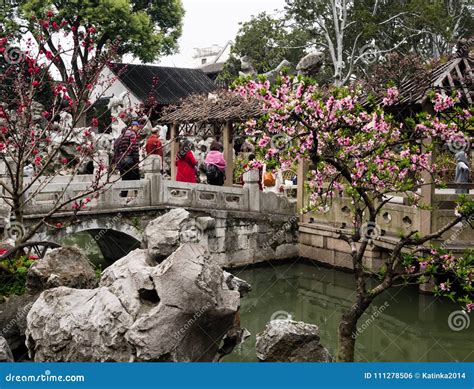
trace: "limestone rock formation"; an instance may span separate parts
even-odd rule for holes
[[[148,224],[145,230],[145,242],[152,256],[164,258],[171,254],[179,245],[179,240],[180,236],[179,232],[183,224],[191,218],[189,212],[181,208],[176,208],[153,220]]]
[[[262,74],[270,81],[273,83],[280,74],[284,68],[288,68],[291,67],[291,63],[287,60],[285,59],[280,62],[280,63],[277,67],[273,69],[268,72]]]
[[[13,356],[6,339],[1,336],[0,337],[0,362],[13,362]]]
[[[38,294],[35,295],[26,294],[19,296],[9,296],[5,301],[0,304],[0,335],[4,337],[8,343],[14,355],[22,356],[26,354],[25,340],[26,320],[27,314],[38,297]]]
[[[296,67],[297,73],[309,76],[313,76],[317,74],[320,70],[324,63],[324,53],[318,51],[310,53],[305,56],[301,58]]]
[[[224,271],[225,282],[230,289],[239,291],[240,295],[240,297],[243,297],[247,295],[252,289],[250,284],[244,280],[241,279],[228,272]]]
[[[181,246],[165,260],[159,264],[152,259],[145,250],[135,250],[105,270],[97,290],[78,290],[62,287],[43,292],[28,315],[27,344],[32,358],[36,361],[213,361],[219,353],[222,340],[227,333],[236,332],[240,295],[238,290],[232,290],[227,284],[222,270],[199,244],[189,243]]]
[[[328,350],[320,344],[319,328],[315,325],[289,320],[272,320],[267,325],[265,331],[256,335],[257,340],[256,345],[257,356],[260,361],[275,362],[331,362],[332,358]]]
[[[131,353],[131,347],[124,339],[124,335],[128,328],[133,322],[132,317],[126,311],[117,297],[104,287],[95,289],[74,289],[66,287],[58,287],[43,292],[31,309],[27,317],[26,341],[30,357],[36,361],[128,361],[128,357]]]
[[[249,57],[245,55],[246,56],[241,57],[240,61],[241,63],[241,69],[239,72],[239,76],[255,76],[258,74],[257,73],[251,62]]]
[[[81,289],[93,288],[97,286],[97,280],[95,272],[89,260],[79,249],[72,247],[62,247],[48,252],[45,257],[35,262],[30,268],[27,275],[26,287],[28,292],[33,294],[38,293],[44,290],[60,286],[66,286]]]
[[[176,250],[180,244],[191,242],[201,242],[204,238],[204,232],[208,229],[214,227],[214,219],[209,217],[203,217],[193,218],[189,212],[182,208],[176,208],[155,219],[148,224],[145,230],[145,238],[146,246],[149,250],[151,257],[159,261],[164,259]]]
[[[139,316],[127,334],[127,339],[135,346],[138,360],[199,361],[212,361],[217,351],[222,336],[232,328],[240,303],[239,291],[230,290],[225,282],[221,268],[209,258],[201,246],[194,244],[187,244],[182,246],[151,273],[158,299],[148,312]]]

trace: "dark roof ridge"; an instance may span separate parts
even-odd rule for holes
[[[136,64],[130,63],[116,62],[112,62],[109,64],[113,65],[126,66],[137,66],[150,67],[163,69],[167,69],[186,70],[194,70],[199,71],[202,69],[198,68],[192,68],[180,67],[168,66],[164,66],[153,64]]]

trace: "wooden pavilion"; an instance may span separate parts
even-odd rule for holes
[[[233,186],[234,124],[243,122],[251,118],[261,116],[264,112],[260,101],[253,99],[244,98],[230,92],[222,91],[214,94],[189,96],[178,105],[166,110],[160,120],[161,124],[167,124],[171,130],[170,138],[171,142],[171,179],[176,179],[176,167],[174,163],[179,147],[180,138],[191,134],[202,133],[214,136],[222,142],[224,147],[224,156],[227,164],[225,186]]]
[[[473,104],[474,98],[474,90],[473,86],[474,76],[474,56],[473,52],[474,44],[474,38],[459,40],[457,47],[457,52],[446,61],[435,68],[424,77],[413,76],[398,86],[399,92],[399,96],[397,102],[392,106],[385,109],[406,116],[422,111],[432,111],[432,105],[429,97],[432,92],[437,92],[444,96],[449,96],[454,92],[459,94],[460,98],[458,104],[462,106],[469,106]],[[379,96],[378,103],[382,103],[382,97]]]

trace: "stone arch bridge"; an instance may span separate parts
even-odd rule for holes
[[[192,184],[165,180],[161,174],[160,157],[150,159],[146,166],[144,179],[133,181],[118,181],[109,185],[105,191],[89,203],[85,209],[76,214],[71,210],[54,214],[52,218],[53,225],[60,224],[65,227],[55,228],[44,226],[36,233],[34,240],[60,242],[66,237],[79,232],[87,232],[91,238],[91,244],[97,243],[103,256],[108,262],[112,262],[141,245],[145,228],[148,222],[173,208],[184,208],[197,216],[212,216],[216,221],[216,230],[213,245],[217,254],[222,254],[223,265],[253,262],[255,258],[270,259],[291,254],[277,253],[272,238],[284,224],[296,224],[296,204],[291,202],[285,197],[270,193],[261,192],[258,185],[259,175],[257,171],[250,171],[244,174],[244,186],[214,186],[202,184]],[[29,189],[31,192],[38,191],[26,209],[25,226],[32,225],[50,212],[57,202],[58,194],[63,193],[65,197],[72,198],[86,192],[93,180],[92,176],[80,175],[75,177],[59,176],[43,187],[36,184]],[[284,234],[278,234],[283,236],[282,245],[293,243],[291,256],[296,256],[295,233],[291,239]],[[273,250],[265,252],[261,248],[268,242],[273,242]],[[14,219],[6,222],[14,224]]]

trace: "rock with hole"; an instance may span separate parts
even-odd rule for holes
[[[36,361],[214,361],[223,355],[223,340],[226,336],[225,350],[229,350],[229,340],[239,342],[239,327],[238,312],[240,305],[240,292],[236,283],[227,283],[224,273],[200,244],[190,243],[181,246],[165,260],[158,263],[148,255],[147,250],[135,250],[103,271],[99,289],[75,290],[68,288],[58,288],[43,292],[28,314],[27,344],[32,358]]]

